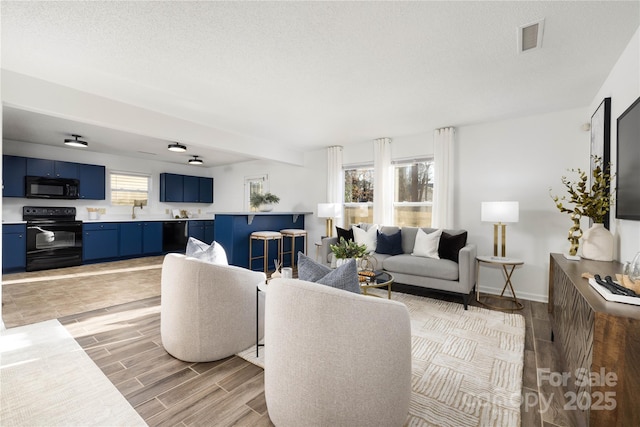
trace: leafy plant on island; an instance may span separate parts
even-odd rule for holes
[[[268,193],[253,193],[250,198],[250,203],[251,207],[256,208],[260,207],[261,205],[268,204],[275,204],[279,203],[280,199],[279,197],[271,193],[267,192]]]
[[[352,240],[345,240],[344,237],[341,237],[338,243],[330,246],[331,251],[332,251],[336,258],[340,259],[355,258],[361,258],[365,256],[368,251],[366,245],[362,244],[359,244]]]
[[[590,188],[588,181],[588,173],[580,168],[567,170],[578,175],[575,180],[571,180],[565,176],[562,177],[562,182],[567,189],[568,195],[560,196],[553,196],[550,189],[550,195],[560,212],[592,218],[594,223],[603,223],[605,217],[609,212],[613,203],[613,195],[610,191],[610,182],[614,175],[610,175],[611,164],[604,166],[602,158],[598,156],[592,156],[594,167],[592,174],[592,183]],[[573,207],[564,205],[564,201],[573,205]]]

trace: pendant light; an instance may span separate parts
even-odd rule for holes
[[[81,148],[86,148],[89,144],[85,141],[77,139],[82,137],[80,135],[72,134],[71,136],[75,138],[73,139],[69,139],[69,138],[64,140],[64,143],[69,146]]]
[[[186,146],[176,142],[177,143],[170,144],[168,145],[168,149],[169,151],[178,152],[184,152],[188,149],[187,148]]]
[[[194,165],[202,165],[203,163],[203,161],[197,157],[200,157],[196,155],[194,155],[193,158],[188,161],[189,164]]]

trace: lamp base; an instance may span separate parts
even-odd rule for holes
[[[327,218],[326,221],[326,236],[328,237],[332,237],[333,235],[333,219],[331,218]]]

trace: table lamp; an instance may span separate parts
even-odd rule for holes
[[[330,238],[333,234],[333,218],[338,217],[338,212],[339,204],[333,203],[318,203],[318,218],[326,218],[326,236]]]
[[[506,257],[506,223],[516,223],[519,219],[519,202],[515,201],[499,201],[497,202],[482,202],[481,207],[481,222],[494,222],[494,256],[498,257],[498,229],[501,228],[501,256]]]

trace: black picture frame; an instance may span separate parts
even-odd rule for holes
[[[592,186],[592,177],[595,166],[593,160],[593,156],[597,156],[602,158],[602,164],[603,168],[608,167],[610,160],[611,117],[611,97],[604,98],[591,117],[590,130],[590,166],[589,181]],[[609,229],[609,222],[610,214],[608,213],[604,219],[604,224],[605,228]],[[592,219],[589,224],[592,225]]]

